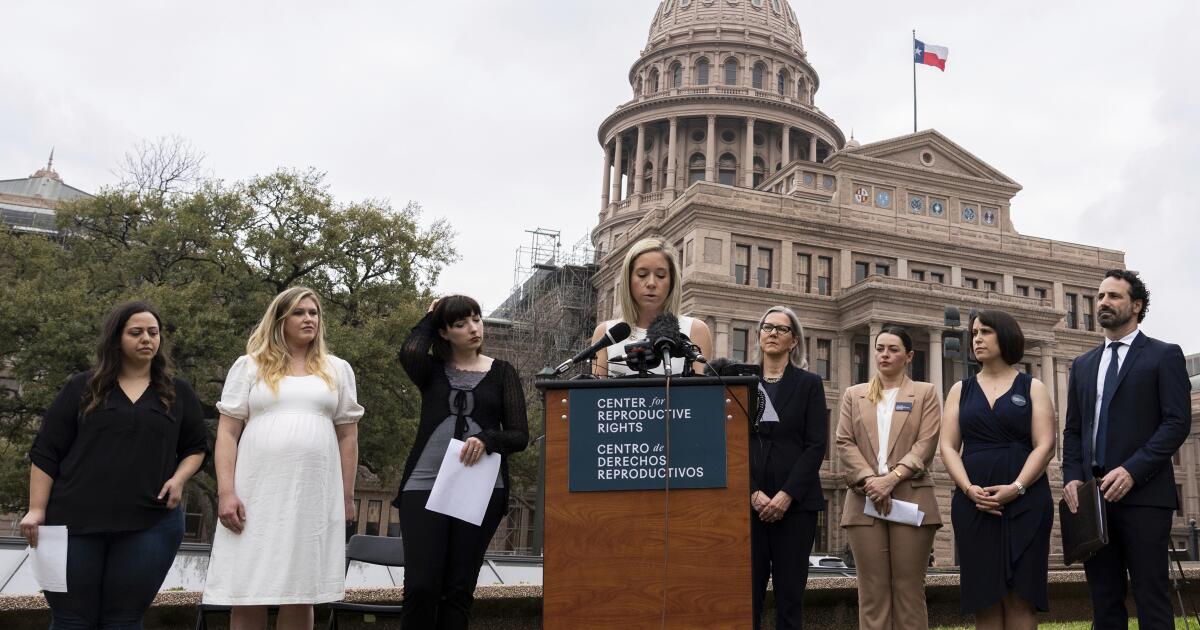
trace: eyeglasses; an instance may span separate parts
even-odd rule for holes
[[[767,333],[777,332],[781,335],[786,335],[792,333],[793,330],[791,326],[783,325],[777,325],[769,323],[765,323],[760,326],[760,331]]]

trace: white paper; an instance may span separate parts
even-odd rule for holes
[[[886,516],[879,514],[871,500],[865,499],[864,513],[869,516],[880,519],[920,527],[926,514],[918,508],[917,504],[900,500],[892,499],[890,513]]]
[[[495,486],[500,467],[501,457],[498,453],[485,454],[472,466],[466,466],[458,460],[465,442],[451,438],[425,508],[477,525],[481,524]]]
[[[67,558],[68,535],[66,526],[38,526],[38,548],[27,548],[34,575],[42,590],[53,592],[67,592],[66,564]]]

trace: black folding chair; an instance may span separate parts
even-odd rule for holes
[[[402,540],[397,537],[354,535],[349,541],[346,564],[348,570],[351,561],[390,567],[404,567],[404,557]],[[341,601],[329,603],[330,611],[328,630],[338,630],[338,613],[355,613],[397,618],[403,611],[403,604],[392,605],[376,604],[364,604]]]

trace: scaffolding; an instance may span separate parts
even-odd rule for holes
[[[595,325],[596,311],[596,293],[591,279],[597,268],[595,253],[586,235],[568,248],[564,248],[560,231],[538,228],[526,231],[530,236],[529,244],[517,248],[514,267],[514,287],[508,298],[490,316],[494,321],[507,323],[507,356],[518,370],[527,391],[527,398],[533,400],[534,375],[545,366],[559,363],[587,345]]]

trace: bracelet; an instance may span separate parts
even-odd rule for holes
[[[903,480],[903,477],[899,471],[898,468],[894,468],[892,471],[895,475],[898,480],[901,481]]]

